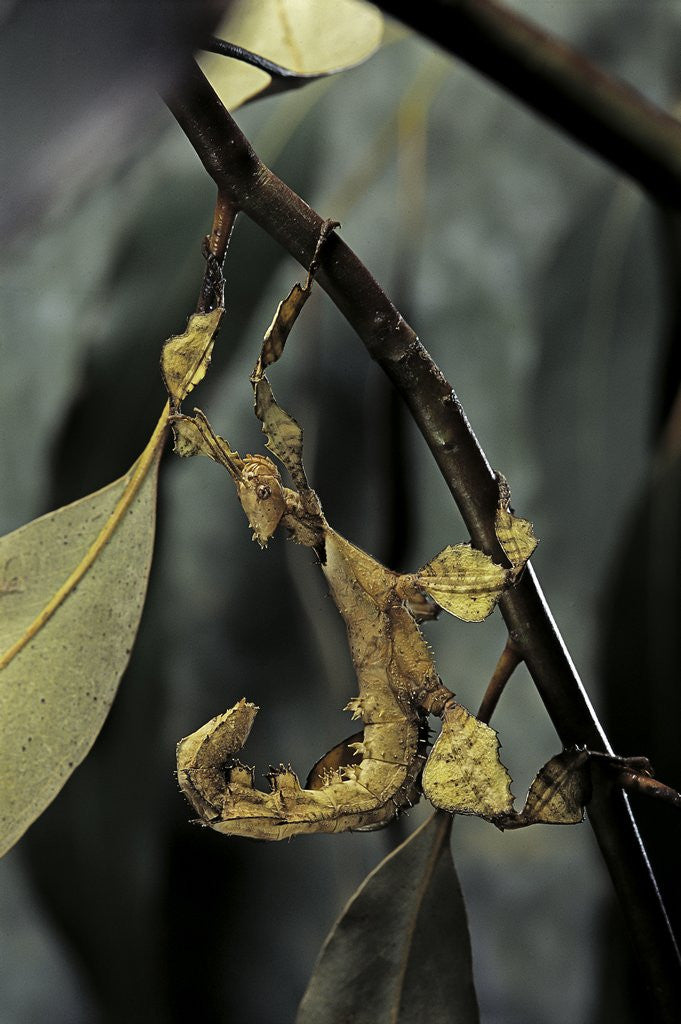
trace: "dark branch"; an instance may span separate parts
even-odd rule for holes
[[[569,46],[493,0],[377,0],[381,8],[464,61],[620,171],[640,184],[652,197],[666,205],[681,209],[681,123],[628,85],[601,70]]]
[[[503,559],[494,528],[499,485],[453,390],[414,333],[355,254],[334,232],[328,237],[322,250],[317,280],[360,337],[372,358],[376,360],[402,395],[422,433],[463,516],[474,544],[499,560]],[[324,221],[260,161],[195,64],[187,73],[182,90],[167,98],[169,107],[219,189],[306,268],[313,257]],[[635,941],[636,949],[664,1021],[681,1020],[681,965],[678,952],[646,855],[624,794],[609,779],[597,777],[589,815]],[[563,743],[607,752],[611,751],[551,615],[530,565],[518,585],[503,596],[501,609],[511,637],[528,668]]]

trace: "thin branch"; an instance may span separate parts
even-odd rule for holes
[[[654,778],[654,773],[648,758],[640,756],[626,757],[613,756],[589,751],[588,753],[591,763],[600,762],[606,770],[611,772],[619,785],[633,793],[662,800],[681,810],[681,793]]]
[[[334,232],[324,244],[317,279],[403,397],[425,439],[462,514],[475,546],[500,560],[503,556],[494,529],[499,484],[468,422],[455,393],[411,329],[352,250]],[[188,69],[182,88],[166,99],[171,110],[207,170],[222,192],[306,268],[312,259],[324,221],[261,162],[196,65]],[[661,1021],[681,1020],[681,961],[652,872],[623,791],[604,780],[596,789],[588,812],[633,936],[639,958],[658,1006]],[[512,640],[520,651],[564,745],[577,744],[606,752],[611,750],[547,606],[530,565],[517,586],[507,592],[500,604]]]
[[[639,773],[625,770],[617,776],[618,783],[632,792],[662,800],[677,808],[681,808],[681,796],[677,791],[655,779]]]
[[[501,654],[486,690],[476,717],[480,720],[488,723],[511,676],[523,659],[520,651],[513,640],[509,637]]]
[[[681,209],[681,123],[621,80],[610,76],[565,43],[493,0],[377,0],[379,6],[447,51],[465,61],[571,137],[641,185],[655,200]]]

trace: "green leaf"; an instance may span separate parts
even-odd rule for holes
[[[470,942],[464,902],[449,849],[450,816],[435,814],[394,851],[368,877],[350,901],[326,941],[298,1012],[295,1024],[476,1024],[480,1018],[473,984]]]
[[[0,855],[4,854],[51,802],[90,749],[104,723],[129,657],[141,616],[151,561],[155,524],[157,469],[166,431],[167,407],[143,455],[125,476],[97,492],[35,520],[0,539],[0,652],[0,748]]]
[[[344,70],[365,60],[380,46],[383,32],[383,18],[376,8],[359,0],[257,0],[234,0],[229,7],[229,12],[216,31],[216,35],[256,53],[290,70],[305,74],[318,74]],[[263,71],[235,60],[207,53],[200,59],[201,66],[226,107],[234,109],[265,90],[270,84],[270,76]]]

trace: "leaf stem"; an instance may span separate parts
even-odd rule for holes
[[[410,409],[461,512],[474,545],[500,562],[503,557],[495,532],[495,516],[498,500],[498,483],[454,391],[409,326],[353,251],[334,233],[328,237],[321,254],[317,280],[360,337],[371,357],[379,363]],[[234,203],[306,268],[312,260],[323,219],[262,163],[195,64],[166,102],[209,174]],[[681,1017],[681,960],[651,868],[624,793],[604,782],[596,786],[588,813],[635,943],[638,956],[663,1020],[676,1023]],[[547,605],[531,565],[527,566],[519,583],[502,595],[500,607],[512,640],[517,645],[563,743],[612,752]]]
[[[15,657],[20,653],[56,612],[91,568],[120,524],[150,470],[159,456],[165,440],[168,424],[169,405],[166,405],[146,447],[130,472],[128,482],[110,516],[82,559],[49,601],[12,646],[8,648],[0,658],[0,671],[6,668]]]
[[[203,45],[203,50],[228,58],[232,58],[247,64],[267,73],[274,79],[282,82],[276,91],[298,87],[331,75],[333,71],[316,72],[310,73],[296,71],[278,64],[262,56],[231,42],[218,37],[212,37]],[[268,93],[274,90],[270,88]]]

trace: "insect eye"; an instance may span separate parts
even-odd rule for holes
[[[259,499],[263,500],[269,498],[271,494],[271,490],[268,486],[264,484],[260,484],[256,490],[256,494]]]

